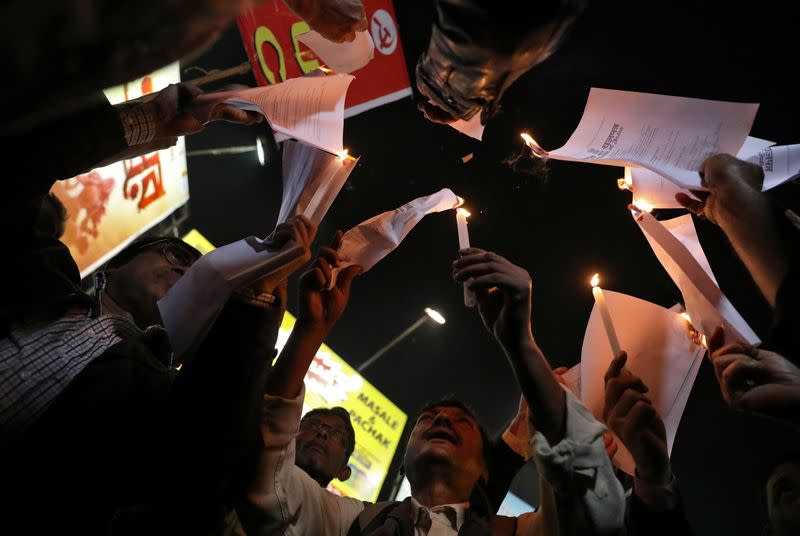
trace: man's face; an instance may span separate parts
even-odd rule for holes
[[[800,534],[800,461],[795,461],[782,464],[776,468],[768,480],[766,486],[769,521],[774,534],[782,536]]]
[[[347,448],[351,440],[348,429],[342,419],[334,414],[316,413],[303,420],[296,438],[296,449],[295,464],[310,473],[324,475],[330,479],[337,478],[342,481],[347,479],[350,475],[350,470],[347,464]]]
[[[466,482],[470,491],[480,477],[488,478],[483,449],[483,442],[479,426],[473,417],[460,408],[443,406],[430,409],[420,415],[410,436],[405,455],[404,464],[410,479],[414,476],[416,469],[422,470],[430,464],[449,466],[462,473],[462,480]]]
[[[142,251],[121,267],[113,269],[109,289],[112,298],[123,308],[132,314],[137,324],[141,327],[161,323],[160,315],[156,304],[189,268],[194,259],[177,245],[157,244]]]

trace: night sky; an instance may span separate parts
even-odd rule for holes
[[[493,250],[530,270],[534,283],[533,334],[553,366],[577,364],[593,299],[587,282],[593,272],[601,272],[604,287],[669,307],[680,300],[680,294],[656,259],[626,207],[631,195],[616,188],[621,168],[551,161],[545,173],[516,172],[503,162],[524,150],[518,133],[528,130],[547,150],[561,146],[577,126],[590,86],[722,100],[762,103],[751,134],[783,144],[800,142],[796,126],[800,113],[796,88],[787,81],[796,74],[798,46],[787,15],[776,8],[739,7],[730,2],[693,3],[601,2],[586,11],[560,52],[519,80],[505,96],[502,113],[488,124],[482,143],[424,119],[410,97],[346,120],[344,145],[361,160],[318,231],[317,246],[328,242],[337,228],[345,230],[374,215],[447,186],[468,200],[472,245]],[[412,417],[424,402],[450,393],[470,403],[490,430],[501,431],[516,411],[519,391],[504,356],[482,325],[476,310],[465,309],[461,289],[450,276],[457,249],[455,217],[447,212],[426,217],[395,252],[355,281],[349,307],[326,343],[355,367],[422,315],[426,305],[440,310],[448,320],[444,327],[429,322],[364,372],[365,377]],[[723,404],[710,363],[705,361],[695,385],[673,451],[673,463],[689,516],[698,534],[753,535],[759,528],[758,484],[770,462],[800,441],[786,430],[762,419],[734,413]],[[254,153],[189,158],[191,201],[188,228],[195,227],[217,246],[251,234],[267,235],[274,226],[280,203],[280,155],[271,151],[266,167],[260,167]],[[764,340],[768,338],[771,319],[769,309],[718,228],[696,219],[697,231],[721,288]],[[395,1],[410,77],[429,36],[434,7],[427,1]],[[254,144],[256,136],[268,136],[265,126],[216,125],[187,139],[187,150]],[[208,69],[223,69],[247,60],[235,25],[215,46],[191,64]],[[513,491],[536,504],[536,473],[528,467],[516,481]],[[789,184],[774,192],[775,199],[788,207],[797,207],[799,185]],[[514,10],[508,17],[536,16]],[[472,152],[475,157],[465,165],[460,158]],[[294,276],[289,295],[297,294]],[[288,310],[297,311],[294,296]]]

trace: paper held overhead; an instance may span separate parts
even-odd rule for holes
[[[260,113],[266,117],[273,130],[288,137],[297,139],[326,151],[336,154],[343,150],[343,118],[345,97],[349,86],[354,77],[346,74],[292,78],[284,82],[268,86],[199,95],[190,108],[190,112],[203,123],[208,122],[218,108],[225,103],[243,109]]]
[[[660,222],[648,213],[634,213],[634,218],[648,241],[654,253],[682,294],[686,310],[694,325],[701,334],[710,336],[718,325],[724,325],[728,341],[738,341],[754,344],[760,343],[758,337],[719,288],[699,241],[691,216],[687,215]]]
[[[667,433],[667,446],[671,452],[677,430],[706,349],[695,344],[687,327],[687,321],[680,315],[662,307],[630,296],[605,290],[606,304],[618,327],[617,332],[621,346],[628,356],[625,368],[640,377],[649,389],[647,395],[664,422]],[[590,316],[584,337],[579,370],[571,369],[564,377],[571,389],[580,389],[579,397],[598,419],[602,419],[605,399],[605,374],[612,360],[599,308],[596,304]],[[630,474],[634,474],[635,464],[630,454],[618,438],[619,449],[613,460],[616,465]]]
[[[336,43],[328,40],[316,31],[312,30],[298,36],[297,40],[310,48],[328,68],[337,73],[350,73],[367,65],[374,58],[374,44],[369,32],[356,32],[355,39],[351,42]]]
[[[394,210],[382,213],[359,224],[344,234],[338,253],[342,260],[339,270],[351,265],[360,265],[365,273],[398,246],[418,222],[428,214],[453,209],[461,205],[461,200],[450,190],[445,188],[431,195],[418,198]],[[335,272],[330,285],[335,284]]]
[[[341,157],[290,139],[283,144],[283,195],[281,208],[277,223],[282,223],[292,216],[303,214],[316,224],[320,224],[347,179],[359,160],[345,154]]]
[[[268,242],[252,236],[213,250],[197,260],[157,304],[173,350],[177,356],[184,356],[194,351],[200,344],[233,292],[279,270],[302,256],[304,252],[303,247],[291,241],[279,249],[271,248]]]
[[[565,145],[556,150],[535,155],[552,159],[646,168],[685,188],[702,188],[698,170],[707,157],[719,153],[737,154],[749,132],[758,108],[757,104],[734,103],[614,90],[592,88],[579,125]]]

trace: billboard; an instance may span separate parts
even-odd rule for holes
[[[333,480],[328,489],[332,492],[366,501],[376,501],[401,438],[408,416],[360,375],[329,347],[323,344],[317,353],[305,378],[306,393],[303,410],[303,414],[314,408],[340,406],[349,411],[355,432],[356,446],[349,462],[352,473],[350,478],[344,482]],[[194,228],[182,238],[205,254],[215,247]],[[287,311],[283,319],[276,346],[280,351],[285,344],[297,320]]]
[[[65,205],[68,216],[62,241],[66,244],[84,277],[106,262],[135,238],[168,216],[189,200],[188,180],[184,138],[180,137],[175,146],[140,157],[115,163],[55,184],[51,190]],[[112,104],[140,97],[145,94],[158,91],[171,83],[180,82],[180,67],[175,63],[140,79],[104,91]]]
[[[304,75],[324,65],[311,50],[298,41],[297,37],[310,29],[308,24],[295,15],[281,0],[264,0],[258,6],[243,10],[236,21],[256,79],[259,85],[273,84]],[[366,66],[353,73],[356,77],[349,89],[345,105],[345,118],[412,94],[392,0],[364,0],[369,29],[375,45],[374,59]]]

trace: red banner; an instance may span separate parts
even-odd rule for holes
[[[257,7],[245,10],[238,18],[238,26],[257,81],[261,85],[278,83],[290,78],[301,76],[323,65],[317,56],[297,39],[299,35],[310,30],[309,26],[286,7],[282,0],[265,0]],[[366,66],[353,73],[356,78],[351,85],[346,99],[345,118],[410,95],[411,91],[392,0],[364,0],[370,30],[375,46],[374,59]]]

